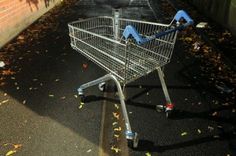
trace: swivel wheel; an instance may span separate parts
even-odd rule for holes
[[[106,83],[104,82],[103,82],[99,84],[98,87],[101,92],[105,92],[106,87]]]
[[[127,139],[128,147],[133,148],[131,149],[136,149],[138,147],[138,143],[139,139],[138,140],[138,135],[135,131],[134,136],[132,139]]]

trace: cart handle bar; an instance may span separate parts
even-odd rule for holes
[[[177,26],[177,27],[164,31],[158,33],[151,36],[145,37],[143,38],[132,25],[130,25],[126,26],[125,31],[124,29],[123,36],[124,36],[126,40],[131,36],[136,40],[137,44],[143,44],[152,40],[156,38],[158,38],[166,35],[173,32],[179,31],[184,29],[190,25],[193,25],[194,22],[193,21],[189,15],[183,10],[179,10],[176,14],[174,18],[171,23],[175,20],[177,23],[177,25],[182,18],[187,22],[185,24]]]

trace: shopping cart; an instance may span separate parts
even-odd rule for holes
[[[170,24],[164,24],[142,21],[119,18],[119,11],[114,12],[114,17],[96,17],[74,22],[68,24],[71,44],[71,47],[108,72],[108,74],[95,80],[82,85],[78,89],[78,93],[82,101],[84,100],[84,89],[96,85],[102,90],[106,81],[113,80],[117,88],[123,114],[125,122],[126,130],[125,134],[129,145],[136,148],[138,144],[138,137],[137,133],[132,131],[131,128],[125,104],[125,97],[122,89],[124,89],[125,85],[155,70],[157,70],[166,100],[166,104],[163,107],[168,117],[174,107],[169,96],[167,88],[164,80],[163,67],[170,62],[171,57],[174,47],[178,31],[183,29],[193,24],[193,20],[189,17],[187,13],[180,9],[177,13]]]

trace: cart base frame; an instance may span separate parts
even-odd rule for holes
[[[82,100],[84,96],[84,89],[97,85],[101,88],[100,84],[104,84],[107,81],[113,80],[114,81],[117,88],[118,94],[120,101],[122,112],[125,122],[126,131],[125,132],[126,140],[127,138],[128,142],[132,142],[131,145],[133,148],[137,148],[138,144],[138,135],[137,133],[132,131],[126,107],[125,101],[125,97],[120,83],[116,77],[113,74],[109,73],[111,74],[107,74],[99,78],[81,85],[77,90],[80,97],[81,97],[81,101]],[[173,105],[171,102],[171,101],[164,78],[164,74],[161,68],[157,68],[158,76],[159,76],[162,87],[162,89],[164,93],[166,101],[166,105],[162,105],[161,109],[165,110],[167,118],[169,115],[169,114],[173,109]],[[157,105],[157,109],[161,108],[159,107],[161,106]]]

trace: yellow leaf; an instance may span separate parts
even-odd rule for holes
[[[181,132],[181,136],[183,136],[187,135],[187,132],[183,132],[182,134]]]
[[[17,150],[11,150],[7,152],[5,156],[9,156],[17,152],[15,151]]]
[[[55,79],[55,83],[56,82],[60,81],[60,79]]]
[[[81,105],[80,104],[79,109],[82,109],[83,105]]]
[[[147,156],[151,156],[152,155],[148,152],[144,154]]]
[[[24,101],[21,103],[26,104],[26,100],[22,100]]]
[[[115,138],[119,138],[119,135],[115,134],[114,135]]]
[[[119,106],[116,104],[113,105],[117,108],[115,109],[119,109]]]
[[[118,122],[113,122],[112,125],[114,126],[118,124]]]
[[[117,153],[121,151],[121,149],[117,148],[113,146],[112,145],[111,150],[116,152]]]
[[[119,128],[115,128],[114,131],[121,131],[122,130],[121,127],[117,127]]]
[[[199,129],[197,130],[199,134],[201,134],[201,130]]]
[[[0,102],[1,103],[3,104],[8,102],[10,100],[6,99],[8,100],[2,100],[4,101]]]
[[[186,36],[185,41],[190,42],[192,41],[192,38],[188,37],[187,38]]]

